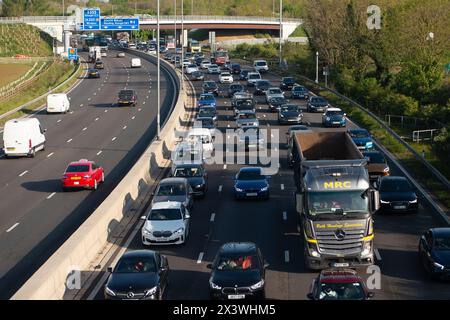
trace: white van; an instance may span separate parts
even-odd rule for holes
[[[267,62],[265,60],[261,60],[261,59],[259,60],[255,60],[253,64],[254,70],[261,73],[266,72],[270,69],[269,68]]]
[[[131,59],[131,68],[140,68],[142,66],[141,61],[142,60],[138,58],[135,58]]]
[[[66,93],[58,93],[56,94],[51,94],[47,96],[47,107],[46,109],[47,113],[67,113],[67,112],[70,108],[70,102]]]
[[[210,130],[206,128],[192,128],[188,133],[187,139],[187,143],[194,143],[198,141],[202,142],[203,152],[203,158],[207,158],[211,157],[214,150],[213,139]]]
[[[3,137],[4,143],[4,152],[6,156],[25,156],[34,157],[36,152],[37,151],[45,149],[45,130],[43,130],[38,119],[36,118],[24,118],[22,119],[14,119],[7,121],[4,127]]]

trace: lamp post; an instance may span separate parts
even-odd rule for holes
[[[181,79],[181,89],[183,92],[184,88],[184,63],[183,65],[184,57],[184,0],[182,0],[181,5],[181,40],[182,45],[181,50],[181,74],[182,72]]]
[[[177,4],[176,0],[174,0],[174,33],[175,49],[175,58],[176,56],[177,40],[177,16],[176,14]]]
[[[319,77],[318,64],[318,60],[319,54],[317,50],[316,53],[316,77],[315,82],[317,83],[319,82],[318,77]]]
[[[279,66],[283,65],[282,64],[282,13],[283,9],[282,0],[280,0],[280,7],[279,18],[280,22],[279,29]]]
[[[62,7],[63,17],[65,17],[65,4],[64,0],[62,0]]]
[[[157,140],[160,140],[160,2],[161,1],[157,0]]]

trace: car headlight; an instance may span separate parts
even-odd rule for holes
[[[249,287],[253,290],[256,290],[262,288],[264,285],[264,281],[262,278],[262,280],[251,286]]]
[[[183,234],[184,232],[184,228],[182,227],[178,229],[173,233],[176,234]]]
[[[267,187],[264,187],[260,190],[263,192],[267,191],[269,188],[269,186],[265,186]]]
[[[417,203],[418,200],[416,199],[413,200],[408,202],[411,204]]]
[[[108,295],[112,296],[116,296],[116,293],[114,291],[107,287],[105,287],[105,291]]]
[[[203,184],[198,184],[200,185],[196,185],[195,188],[202,188],[203,186]]]
[[[389,201],[385,201],[380,199],[380,203],[384,204],[388,204],[391,202]]]
[[[235,191],[239,192],[243,192],[243,190],[237,187],[235,187]]]
[[[282,114],[280,114],[280,117],[282,118],[286,117]]]
[[[443,270],[445,267],[442,265],[436,262],[433,262],[434,267],[439,268],[437,269]]]
[[[330,121],[330,117],[326,117],[326,121]]]
[[[151,296],[156,294],[157,290],[157,286],[154,287],[150,289],[145,291],[144,293],[145,297]]]
[[[151,235],[152,232],[153,231],[144,227],[142,230],[142,233],[145,235]]]
[[[223,289],[222,288],[213,282],[212,281],[210,278],[209,282],[211,289],[219,290]]]

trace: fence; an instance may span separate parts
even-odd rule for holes
[[[440,128],[444,127],[444,124],[436,120],[432,119],[427,119],[415,117],[400,115],[396,115],[386,114],[385,117],[385,122],[390,126],[395,125],[399,125],[403,128],[404,127],[411,127],[415,129],[427,129],[430,127],[436,127]]]

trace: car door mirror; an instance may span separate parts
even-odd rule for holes
[[[185,214],[185,219],[188,220],[186,219],[190,219],[190,214],[188,213]]]
[[[369,298],[373,298],[375,295],[375,293],[373,292],[368,292],[367,297]]]
[[[266,262],[265,261],[263,268],[265,269],[269,268],[270,264]]]
[[[146,220],[146,216],[141,216],[140,219],[142,220]]]
[[[210,262],[209,265],[208,263],[206,267],[209,269],[212,269],[213,267],[213,266]]]
[[[108,273],[112,273],[113,272],[113,268],[112,267],[108,267],[107,270]]]
[[[314,297],[312,293],[308,293],[307,296],[308,299],[313,300],[314,300]]]

